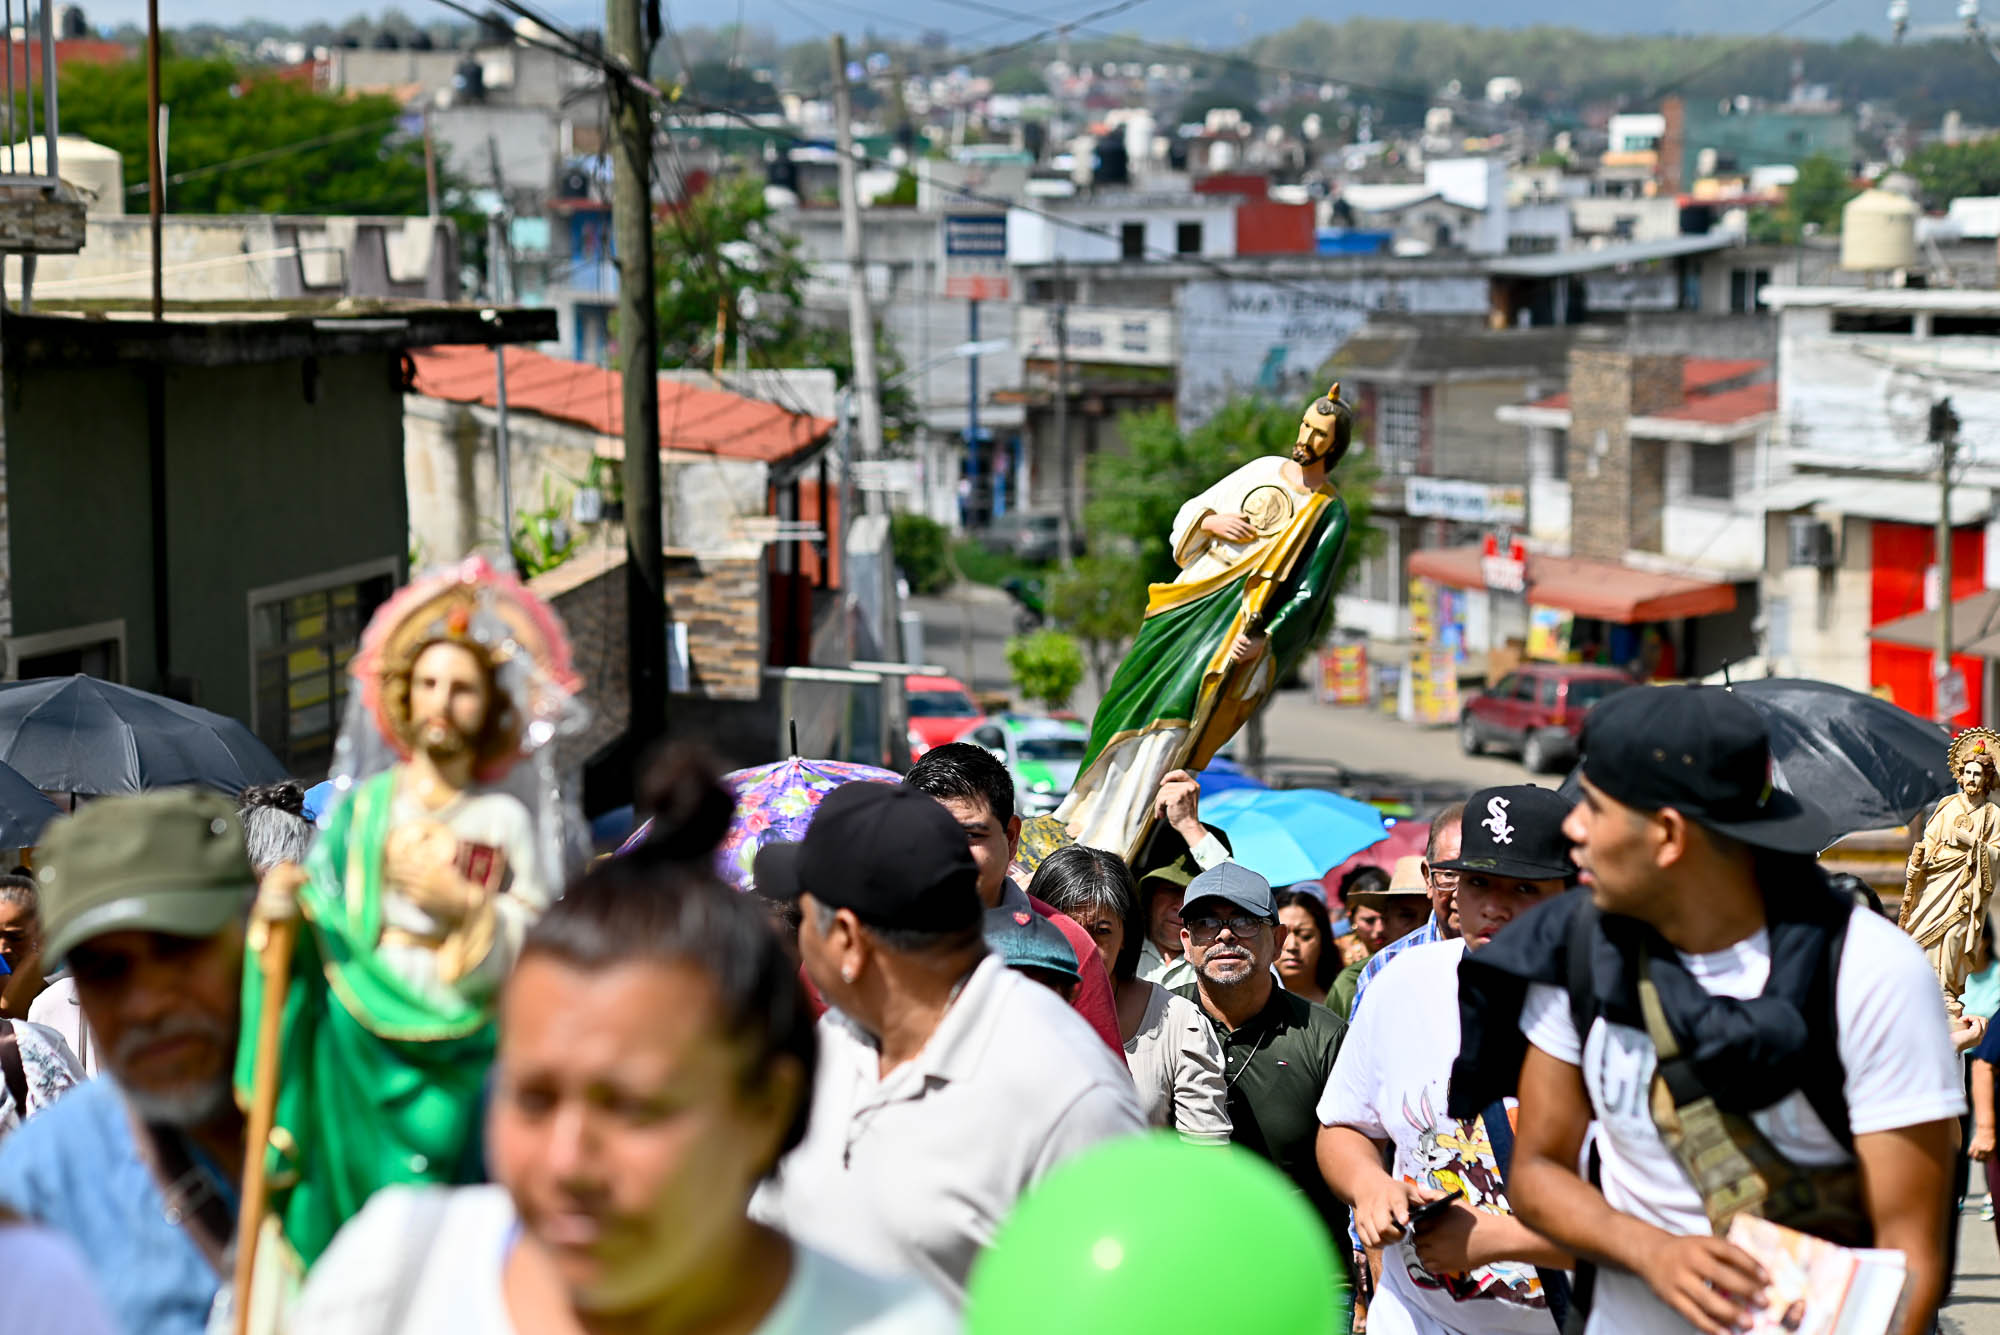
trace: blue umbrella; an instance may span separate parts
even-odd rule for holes
[[[1329,869],[1388,836],[1381,813],[1368,804],[1327,791],[1315,789],[1262,789],[1240,788],[1201,803],[1202,819],[1220,827],[1228,836],[1235,860],[1263,875],[1274,887],[1319,878]]]
[[[1239,790],[1265,790],[1269,787],[1251,774],[1241,765],[1224,757],[1216,756],[1206,769],[1196,774],[1202,803],[1207,803],[1225,792]]]

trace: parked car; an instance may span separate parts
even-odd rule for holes
[[[1084,724],[1075,720],[1005,714],[986,719],[963,731],[957,739],[984,747],[1007,766],[1014,780],[1017,812],[1023,819],[1053,812],[1068,795],[1076,780],[1090,735]]]
[[[964,684],[956,678],[945,676],[910,675],[905,684],[909,727],[907,736],[913,762],[930,749],[957,738],[969,723],[985,717]]]
[[[1060,557],[1060,516],[1054,512],[1016,511],[996,518],[980,535],[981,542],[991,550],[1010,553],[1023,561],[1034,563],[1052,563]],[[1085,550],[1080,523],[1071,534],[1072,555],[1080,555]]]
[[[1462,709],[1459,732],[1463,752],[1473,756],[1491,747],[1515,753],[1530,772],[1542,773],[1574,763],[1584,715],[1593,704],[1636,683],[1632,677],[1619,669],[1584,665],[1526,664],[1468,700]]]

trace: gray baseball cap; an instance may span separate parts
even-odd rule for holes
[[[1260,918],[1275,919],[1276,909],[1272,888],[1264,877],[1237,862],[1229,861],[1202,872],[1189,882],[1182,904],[1182,915],[1197,901],[1213,898],[1227,901]]]

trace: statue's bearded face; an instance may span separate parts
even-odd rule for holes
[[[1320,458],[1327,452],[1330,442],[1328,431],[1307,421],[1301,423],[1299,434],[1291,458],[1300,465],[1308,465]]]
[[[1958,778],[1960,788],[1965,795],[1976,798],[1986,795],[1992,787],[1992,772],[1988,761],[1976,758],[1965,762],[1961,767]]]
[[[492,685],[479,656],[467,646],[441,641],[425,648],[412,666],[409,701],[411,727],[419,747],[436,756],[455,756],[471,749],[484,730],[492,704]]]

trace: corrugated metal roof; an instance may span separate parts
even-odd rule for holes
[[[1488,272],[1498,276],[1537,278],[1579,274],[1722,250],[1739,243],[1741,238],[1734,234],[1710,234],[1676,237],[1655,241],[1617,244],[1596,248],[1497,258],[1488,263]]]
[[[833,421],[731,393],[662,379],[659,383],[661,448],[776,463],[824,441],[833,430]],[[524,411],[579,425],[618,441],[624,429],[621,373],[553,357],[524,348],[505,349],[509,411]],[[448,401],[496,406],[495,361],[489,349],[473,347],[437,347],[415,351],[415,393]],[[617,447],[602,452],[620,457]]]

